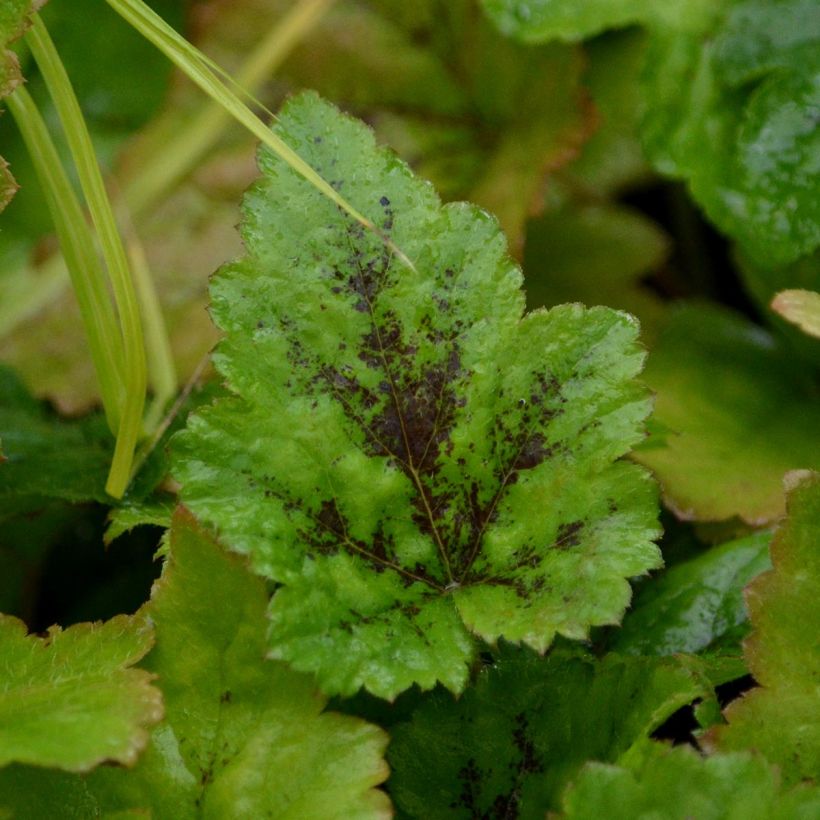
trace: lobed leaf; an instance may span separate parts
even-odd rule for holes
[[[820,703],[817,682],[820,677],[820,612],[817,603],[820,598],[820,553],[817,548],[820,519],[820,476],[812,473],[794,487],[789,495],[787,517],[773,539],[771,550],[773,569],[757,578],[747,589],[747,602],[754,631],[744,647],[749,670],[760,685],[729,705],[725,712],[728,725],[715,728],[706,739],[707,745],[725,750],[754,748],[780,767],[784,782],[791,783],[817,777],[820,772],[820,724],[817,719]]]
[[[265,583],[248,571],[243,560],[225,553],[185,511],[179,511],[172,524],[170,555],[146,609],[156,627],[156,647],[145,663],[158,677],[166,706],[166,718],[153,732],[150,745],[132,770],[104,767],[83,778],[18,766],[0,772],[0,808],[13,809],[15,817],[110,816],[128,812],[161,820],[275,817],[284,820],[375,820],[390,817],[389,800],[375,788],[388,774],[382,755],[388,738],[380,729],[356,718],[323,712],[327,700],[316,691],[312,679],[289,670],[285,665],[265,660]]]
[[[770,531],[763,531],[715,547],[698,556],[667,569],[660,576],[645,583],[639,590],[621,628],[613,636],[607,648],[625,654],[666,655],[678,653],[695,653],[712,650],[739,650],[739,641],[748,632],[748,617],[742,597],[743,588],[755,577],[770,567],[769,554]]]
[[[143,616],[118,616],[106,623],[79,624],[64,630],[53,626],[45,638],[27,635],[24,622],[10,616],[0,615],[0,767],[15,762],[56,767],[72,771],[86,771],[106,760],[132,766],[148,740],[148,729],[161,719],[163,711],[160,691],[151,685],[154,676],[143,670],[129,668],[147,653],[153,642],[153,629]]]
[[[634,379],[643,364],[634,319],[608,309],[569,305],[524,316],[520,273],[506,256],[503,238],[492,218],[465,204],[445,206],[391,154],[375,147],[371,132],[312,94],[291,100],[276,129],[413,260],[415,271],[385,251],[383,241],[361,230],[267,153],[260,155],[263,178],[245,200],[243,232],[248,254],[212,280],[212,316],[227,336],[214,357],[234,396],[197,413],[173,443],[184,501],[234,549],[249,554],[255,570],[282,585],[271,602],[271,653],[301,670],[317,672],[324,691],[350,694],[362,686],[390,698],[414,683],[429,689],[438,679],[454,691],[463,688],[475,649],[473,634],[491,642],[503,637],[545,650],[558,633],[582,639],[592,624],[617,622],[629,600],[628,578],[658,565],[655,489],[643,470],[619,460],[640,437],[649,406],[648,394]]]
[[[682,518],[714,522],[736,516],[756,526],[774,521],[784,513],[783,475],[790,470],[820,467],[820,412],[807,371],[786,348],[764,330],[723,309],[703,305],[684,307],[673,314],[661,335],[648,364],[645,379],[657,393],[654,420],[670,432],[646,443],[634,456],[652,469],[661,483],[667,504]]]
[[[395,726],[388,756],[393,773],[388,786],[401,816],[436,820],[483,817],[543,818],[548,810],[558,808],[561,792],[587,760],[618,761],[628,756],[676,710],[711,691],[697,667],[684,658],[621,658],[610,654],[601,661],[556,650],[543,659],[523,651],[504,650],[495,665],[480,672],[477,682],[456,701],[447,693],[438,693],[416,711],[409,722]]]
[[[639,763],[626,767],[596,763],[587,764],[563,797],[563,811],[558,817],[568,820],[606,817],[615,820],[656,817],[666,820],[720,820],[731,818],[750,820],[809,820],[820,813],[820,788],[807,785],[786,791],[781,785],[778,773],[761,758],[747,753],[718,754],[704,759],[688,746],[668,747],[652,743]]]

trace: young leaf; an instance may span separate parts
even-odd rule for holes
[[[657,393],[654,419],[670,431],[664,440],[650,441],[634,454],[639,460],[654,470],[661,483],[667,503],[682,518],[717,522],[735,515],[752,524],[767,524],[784,514],[783,475],[790,470],[820,467],[820,410],[804,366],[766,331],[727,311],[704,305],[684,307],[673,314],[650,358],[646,373],[647,382]]]
[[[456,692],[464,687],[477,636],[492,642],[503,636],[545,650],[557,633],[583,639],[592,624],[617,623],[630,597],[627,579],[658,565],[655,489],[643,470],[619,459],[640,439],[650,401],[634,378],[643,365],[634,319],[608,309],[569,305],[524,316],[520,272],[505,255],[504,239],[493,219],[467,204],[441,206],[433,191],[389,152],[377,149],[369,130],[309,93],[288,103],[276,130],[411,256],[415,271],[385,251],[384,243],[341,213],[267,152],[261,153],[262,180],[246,198],[244,228],[248,257],[224,269],[212,282],[212,315],[226,336],[214,359],[235,395],[193,416],[173,445],[183,499],[234,548],[251,556],[254,569],[281,585],[271,604],[271,654],[318,674],[325,692],[350,694],[362,686],[390,698],[414,683],[429,689],[438,679]]]
[[[563,811],[558,817],[567,820],[587,820],[594,817],[604,817],[614,820],[655,817],[667,820],[723,820],[728,817],[746,820],[790,820],[820,816],[820,788],[808,785],[786,791],[781,787],[778,773],[761,758],[747,754],[719,754],[704,759],[688,746],[667,747],[661,744],[651,744],[639,764],[625,767],[595,763],[588,763],[563,796]]]
[[[265,612],[267,597],[264,582],[250,573],[242,559],[227,554],[184,511],[177,514],[172,527],[170,556],[147,609],[156,629],[156,646],[145,664],[158,676],[166,706],[166,720],[153,732],[151,744],[133,770],[103,767],[84,778],[67,779],[48,772],[17,767],[0,776],[0,803],[26,817],[68,816],[69,807],[83,817],[136,810],[160,820],[191,820],[195,818],[268,817],[296,820],[376,820],[391,816],[387,796],[375,788],[389,773],[382,756],[388,739],[381,730],[356,718],[322,712],[327,700],[317,693],[311,678],[293,672],[283,664],[265,660]]]
[[[722,651],[739,647],[739,641],[748,630],[748,619],[742,596],[743,589],[749,581],[770,567],[769,554],[770,532],[763,531],[713,548],[695,558],[676,565],[641,587],[621,629],[614,634],[607,648],[625,654],[655,654],[694,653],[718,648]]]
[[[787,518],[773,540],[771,549],[773,569],[757,578],[747,589],[747,601],[754,630],[744,647],[749,669],[760,685],[729,705],[725,713],[729,725],[716,728],[707,739],[707,745],[725,750],[754,748],[780,767],[785,783],[817,777],[820,770],[820,724],[817,719],[820,706],[817,683],[820,673],[820,554],[817,547],[820,524],[820,475],[812,474],[789,493]]]
[[[12,616],[0,615],[0,767],[15,762],[57,767],[71,771],[86,771],[107,759],[132,766],[148,740],[148,729],[162,718],[161,692],[149,684],[154,676],[145,671],[129,668],[146,654],[153,642],[153,629],[143,616],[119,616],[103,624],[79,624],[64,630],[52,626],[46,638],[27,636],[25,624]]]
[[[401,816],[437,820],[483,817],[543,818],[548,810],[557,809],[560,794],[586,760],[619,761],[678,709],[710,691],[697,670],[682,658],[619,658],[611,654],[601,661],[556,651],[541,659],[528,652],[506,650],[494,667],[483,670],[477,682],[456,701],[447,693],[440,693],[417,711],[410,722],[395,727],[388,757],[393,772],[388,787]]]

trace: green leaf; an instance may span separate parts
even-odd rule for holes
[[[657,2],[653,0],[586,0],[580,5],[574,0],[481,0],[485,11],[502,32],[528,42],[540,42],[557,39],[574,42],[594,35],[609,28],[641,24],[669,26],[678,29],[697,27],[703,18],[707,18],[715,0],[682,0],[672,3]]]
[[[667,747],[660,744],[652,744],[639,764],[627,768],[599,763],[588,763],[564,795],[561,818],[583,820],[595,817],[606,817],[612,820],[633,820],[637,818],[663,818],[667,820],[723,820],[727,818],[743,818],[747,820],[809,820],[820,815],[820,788],[808,785],[786,791],[780,785],[778,773],[761,758],[747,754],[719,754],[704,759],[688,746]]]
[[[104,503],[110,501],[104,489],[110,463],[113,442],[102,414],[96,414],[79,421],[61,420],[42,403],[32,398],[11,369],[0,366],[0,435],[6,460],[0,463],[0,521],[39,498],[58,498],[76,502],[94,500]]]
[[[269,817],[297,820],[370,819],[389,817],[389,800],[375,788],[389,773],[382,756],[388,739],[381,730],[358,719],[322,711],[327,700],[316,691],[312,678],[293,672],[283,664],[265,660],[265,612],[267,597],[264,582],[250,573],[242,559],[227,554],[201,530],[184,510],[176,515],[172,529],[170,558],[146,608],[156,628],[156,646],[145,664],[158,676],[166,706],[166,719],[153,733],[151,744],[132,771],[104,767],[83,778],[66,779],[47,772],[17,767],[0,776],[0,808],[5,803],[22,817],[67,816],[66,805],[85,816],[140,810],[160,820],[185,820],[189,818]]]
[[[772,309],[791,322],[797,325],[806,333],[820,339],[820,293],[797,289],[783,290],[778,293],[772,303]]]
[[[581,85],[585,62],[580,49],[558,44],[528,49],[501,36],[471,0],[452,0],[445,4],[432,0],[418,0],[410,6],[400,0],[378,0],[370,3],[340,2],[326,16],[306,48],[296,53],[284,70],[297,85],[317,90],[373,123],[379,139],[391,145],[419,174],[431,180],[445,200],[467,199],[496,214],[517,256],[522,251],[526,218],[542,211],[546,180],[573,158],[594,128],[593,114]],[[351,30],[358,32],[355,41],[348,35]],[[363,75],[374,79],[363,83]]]
[[[735,515],[756,526],[777,520],[784,512],[783,475],[793,469],[820,467],[820,411],[807,370],[766,331],[727,311],[706,305],[685,307],[673,314],[650,358],[645,377],[657,394],[654,419],[671,432],[639,449],[634,456],[653,470],[661,483],[667,504],[682,518],[717,522]]]
[[[645,31],[633,28],[598,38],[584,44],[583,51],[588,64],[583,79],[595,110],[596,129],[581,149],[580,156],[561,173],[562,180],[569,176],[573,185],[580,187],[582,196],[586,201],[608,197],[651,179],[652,171],[642,146],[639,130],[643,104],[640,80],[648,37]]]
[[[430,820],[485,817],[543,818],[549,809],[556,809],[564,786],[587,760],[617,761],[626,756],[673,713],[709,690],[696,668],[683,658],[619,658],[611,654],[601,661],[556,650],[543,659],[526,652],[505,650],[495,665],[482,671],[476,683],[456,701],[448,693],[439,693],[417,711],[410,722],[395,727],[387,758],[393,773],[388,785],[401,816]]]
[[[754,631],[745,644],[745,654],[750,671],[760,686],[729,705],[725,712],[728,726],[715,728],[707,740],[709,745],[724,750],[754,748],[778,765],[786,784],[817,777],[820,770],[820,724],[817,719],[820,703],[817,684],[820,673],[820,559],[817,547],[820,524],[820,476],[814,474],[804,478],[789,494],[787,518],[774,537],[771,549],[773,569],[757,578],[747,589],[747,602]]]
[[[772,309],[772,303],[778,292],[785,290],[799,290],[820,291],[820,251],[818,251],[789,265],[772,267],[753,262],[748,256],[741,253],[736,254],[739,268],[745,287],[757,306],[767,319],[779,332],[797,355],[803,359],[811,366],[820,364],[820,341],[808,335],[788,321]]]
[[[245,200],[244,234],[249,255],[212,279],[212,315],[226,336],[214,359],[235,395],[195,415],[173,444],[183,500],[234,549],[250,554],[255,570],[283,585],[271,602],[271,653],[304,671],[316,671],[325,692],[350,694],[362,686],[390,698],[414,683],[429,689],[438,679],[454,691],[463,688],[476,645],[471,633],[492,642],[502,636],[545,650],[557,633],[583,639],[592,624],[617,623],[630,597],[626,579],[658,565],[655,491],[645,472],[618,459],[640,438],[649,403],[645,389],[633,380],[643,364],[634,319],[608,309],[571,305],[524,316],[520,273],[505,255],[504,240],[492,218],[467,205],[441,206],[431,187],[415,179],[394,155],[376,148],[370,131],[310,94],[288,103],[277,130],[414,260],[415,271],[384,252],[383,241],[360,230],[264,151],[260,158],[264,177]]]
[[[748,631],[748,618],[741,593],[748,582],[770,567],[769,552],[770,532],[761,532],[712,548],[697,557],[676,565],[641,586],[620,630],[614,634],[608,648],[624,654],[667,655],[680,652],[693,653],[717,649],[721,651],[734,650]]]
[[[697,36],[674,31],[656,34],[646,66],[644,89],[647,114],[644,125],[645,142],[651,157],[662,172],[686,179],[693,196],[720,229],[737,239],[750,256],[767,265],[786,265],[820,246],[820,203],[817,181],[820,164],[820,134],[815,126],[820,89],[820,7],[811,0],[752,1],[732,4],[721,23]]]
[[[153,642],[153,629],[144,617],[119,616],[105,623],[75,625],[63,631],[58,627],[51,627],[46,638],[27,636],[25,624],[12,616],[0,615],[0,766],[15,762],[57,767],[72,771],[86,771],[107,759],[131,766],[148,741],[148,729],[162,718],[162,700],[159,690],[149,684],[154,676],[145,671],[129,668],[146,654]]]
[[[660,325],[664,307],[660,299],[641,283],[641,278],[660,267],[669,255],[669,240],[656,224],[635,211],[610,205],[571,204],[549,211],[529,224],[524,262],[528,306],[550,306],[567,302],[598,303],[629,311],[640,318],[643,341]]]

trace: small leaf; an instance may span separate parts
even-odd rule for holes
[[[485,11],[502,32],[528,42],[540,42],[557,39],[574,42],[599,33],[609,28],[624,27],[638,23],[686,28],[697,25],[708,12],[715,0],[679,0],[673,3],[656,2],[656,0],[586,0],[581,6],[574,0],[481,0]]]
[[[619,658],[611,654],[601,661],[556,650],[541,659],[526,651],[505,649],[494,666],[481,672],[477,682],[456,701],[447,693],[436,694],[416,712],[410,722],[395,727],[388,757],[393,773],[388,785],[401,816],[437,820],[483,817],[543,818],[548,810],[557,808],[561,790],[587,760],[619,761],[677,710],[710,691],[696,667],[683,658]]]
[[[271,605],[273,656],[318,674],[325,692],[351,694],[361,686],[390,699],[413,683],[429,689],[439,680],[455,691],[464,687],[475,639],[523,641],[543,652],[558,634],[583,639],[592,624],[617,623],[630,597],[627,579],[658,565],[655,488],[642,469],[619,460],[640,438],[649,406],[648,394],[634,379],[643,365],[634,319],[611,310],[570,305],[524,316],[520,273],[508,259],[498,225],[484,213],[463,204],[442,207],[434,193],[390,153],[376,148],[370,131],[311,94],[290,101],[276,126],[283,136],[414,259],[415,271],[385,252],[383,242],[358,228],[267,153],[260,155],[264,177],[244,202],[246,258],[226,268],[212,281],[212,316],[227,335],[214,359],[235,395],[199,412],[172,444],[184,501],[234,549],[249,554],[256,570],[281,585]]]
[[[812,336],[820,338],[820,293],[805,290],[794,289],[781,291],[775,296],[771,306],[773,310],[781,315],[789,321],[799,326],[803,331]]]
[[[725,750],[754,748],[779,766],[786,784],[817,777],[820,770],[820,697],[817,685],[820,674],[820,554],[817,547],[820,528],[820,476],[813,474],[802,481],[789,493],[787,518],[774,537],[771,548],[773,569],[757,578],[747,589],[747,602],[754,631],[745,643],[745,654],[750,671],[760,685],[729,705],[725,712],[728,726],[718,727],[706,738],[707,745]]]
[[[703,305],[686,307],[674,313],[656,345],[646,371],[646,380],[657,393],[654,419],[668,429],[662,443],[649,444],[635,453],[636,458],[655,471],[669,506],[682,518],[714,522],[737,516],[756,526],[772,522],[784,513],[783,475],[790,470],[820,467],[820,410],[805,368],[765,330],[725,310]]]
[[[657,817],[666,820],[723,820],[727,818],[742,818],[746,820],[790,820],[820,816],[820,788],[808,785],[785,791],[780,785],[778,773],[761,758],[747,754],[719,754],[704,759],[688,746],[667,747],[660,744],[651,744],[640,762],[627,768],[599,763],[588,763],[563,797],[563,811],[558,817],[567,820],[585,820],[596,817],[605,817],[614,820]]]
[[[127,668],[142,658],[153,644],[153,629],[144,617],[119,616],[105,623],[75,625],[64,631],[53,626],[45,639],[27,635],[25,625],[16,618],[0,614],[0,767],[15,762],[57,767],[71,771],[85,771],[108,759],[131,766],[148,741],[148,729],[162,718],[162,700],[159,690],[149,684],[154,676],[143,670]]]
[[[749,581],[770,567],[768,546],[771,539],[770,532],[761,532],[712,548],[697,557],[678,564],[641,586],[622,626],[613,636],[607,648],[625,654],[666,655],[678,653],[696,653],[711,649],[739,651],[739,642],[748,630],[748,618],[742,598],[743,589]]]

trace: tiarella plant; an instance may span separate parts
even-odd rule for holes
[[[681,817],[814,817],[820,814],[819,650],[820,440],[817,91],[820,15],[809,0],[688,0],[678,4],[517,0],[241,0],[235,3],[123,0],[7,0],[0,9],[0,92],[3,97],[0,241],[0,707],[0,815],[13,817],[298,818]],[[88,20],[100,33],[89,51]],[[166,59],[181,72],[170,84]]]

